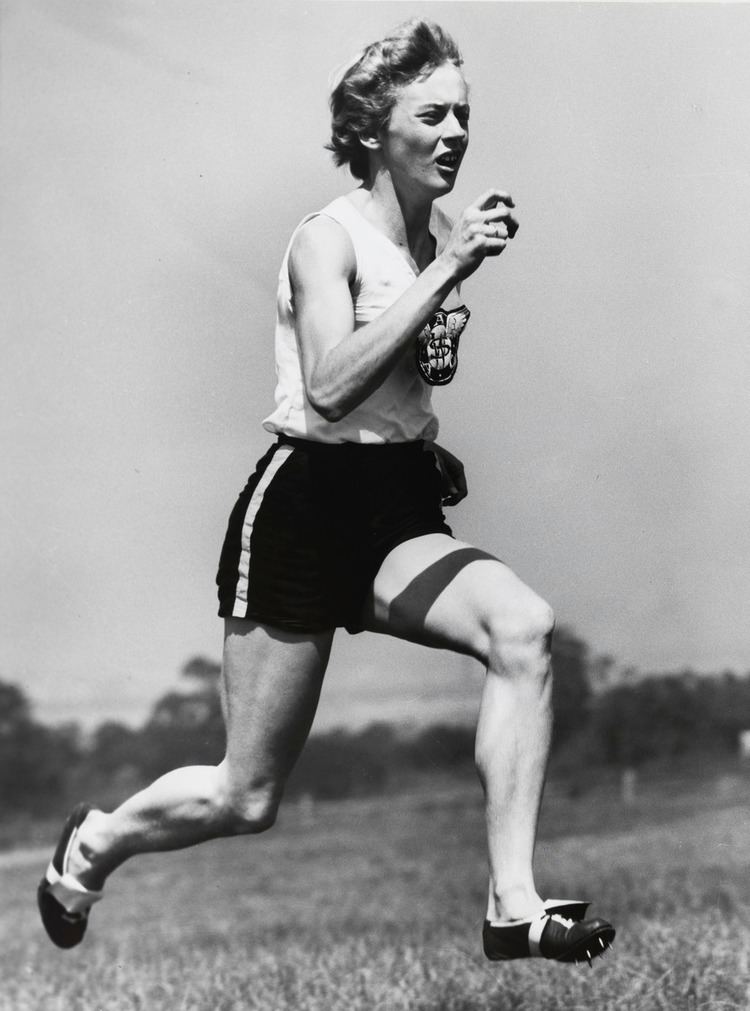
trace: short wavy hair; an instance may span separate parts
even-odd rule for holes
[[[397,99],[398,89],[420,79],[447,62],[461,68],[463,62],[459,49],[450,35],[434,22],[415,18],[399,26],[388,36],[367,46],[344,70],[330,97],[332,120],[331,140],[325,147],[331,151],[337,166],[348,165],[353,175],[360,180],[367,180],[369,173],[368,152],[359,139],[363,136],[373,136],[385,128]]]

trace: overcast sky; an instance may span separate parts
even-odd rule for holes
[[[43,719],[141,719],[192,654],[220,655],[213,575],[229,509],[269,438],[259,423],[272,407],[274,301],[277,267],[298,219],[354,185],[326,154],[328,78],[355,50],[417,12],[438,20],[458,38],[472,90],[472,140],[459,180],[444,208],[453,214],[489,186],[507,187],[515,197],[521,228],[510,250],[466,282],[463,295],[472,312],[456,381],[435,393],[444,443],[466,459],[471,496],[449,516],[456,532],[505,558],[599,652],[644,670],[750,668],[750,372],[747,347],[750,316],[750,5],[431,3],[254,3],[225,0],[4,0],[2,33],[2,171],[5,316],[0,394],[3,446],[0,611],[0,679],[22,683]],[[463,717],[474,711],[482,673],[469,661],[387,640],[339,634],[318,725],[373,718]]]

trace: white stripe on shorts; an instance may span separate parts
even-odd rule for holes
[[[245,617],[246,611],[250,564],[250,549],[251,537],[256,516],[261,505],[265,492],[275,475],[294,450],[294,446],[282,445],[277,449],[257,485],[250,499],[243,523],[239,564],[239,577],[235,594],[235,601],[232,612],[234,617]]]

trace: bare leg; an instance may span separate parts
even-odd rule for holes
[[[551,680],[548,676],[549,658],[543,639],[511,643],[498,647],[490,657],[477,726],[476,747],[477,768],[484,789],[490,874],[487,920],[501,920],[525,916],[539,909],[542,903],[534,885],[532,861],[551,734]]]
[[[544,903],[535,889],[532,865],[535,838],[550,739],[551,693],[549,642],[553,621],[551,609],[504,565],[489,556],[439,533],[410,540],[394,549],[383,564],[375,580],[366,615],[367,628],[414,641],[473,655],[488,668],[476,737],[476,762],[485,793],[490,882],[487,916],[492,920],[523,918],[540,911]]]
[[[333,637],[332,632],[309,635],[290,634],[240,619],[226,620],[223,665],[223,703],[227,734],[227,752],[220,766],[194,766],[171,771],[109,813],[92,811],[79,829],[79,847],[71,854],[68,869],[85,887],[99,890],[107,876],[127,858],[140,853],[183,848],[214,838],[263,831],[273,824],[285,782],[306,740],[314,716]]]

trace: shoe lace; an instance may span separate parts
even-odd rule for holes
[[[549,914],[548,919],[557,923],[564,927],[566,930],[573,926],[574,922],[573,920],[556,913],[552,913],[554,914]]]

